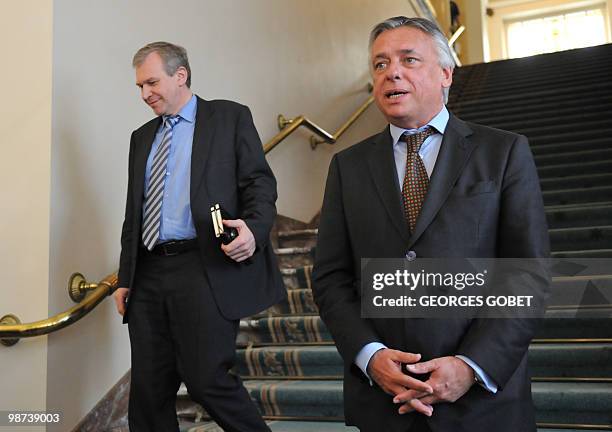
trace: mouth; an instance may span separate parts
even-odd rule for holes
[[[398,99],[405,95],[409,93],[408,91],[401,89],[391,89],[393,90],[386,91],[384,94],[387,99],[393,100]]]

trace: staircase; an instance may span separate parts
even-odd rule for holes
[[[524,134],[529,138],[540,176],[549,227],[553,257],[612,257],[612,93],[612,45],[596,47],[464,67],[457,70],[448,106],[459,118]],[[264,314],[241,321],[237,371],[244,379],[248,390],[274,431],[355,431],[343,425],[342,384],[343,364],[329,333],[320,319],[312,299],[310,274],[317,232],[315,224],[288,223],[283,219],[278,223],[277,252],[288,291],[288,301],[277,305]],[[529,361],[533,375],[532,386],[539,431],[612,430],[612,323],[610,309],[597,311],[598,319],[588,312],[563,311],[577,316],[571,320],[558,317],[545,320],[529,349]],[[184,390],[179,393],[179,413],[183,419],[182,430],[195,432],[221,430],[209,422],[201,422],[203,412],[189,401]],[[553,290],[570,290],[590,284],[611,287],[612,267],[607,275],[581,276],[558,274],[553,280]]]

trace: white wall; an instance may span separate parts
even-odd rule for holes
[[[0,287],[0,316],[11,313],[16,315],[24,322],[36,321],[47,317],[49,242],[49,192],[51,129],[51,72],[52,0],[27,0],[16,2],[3,2],[0,17],[0,40],[4,41],[0,74],[3,102],[0,106],[0,140],[2,168],[0,172],[0,213],[0,272],[2,276]],[[44,410],[46,401],[46,380],[47,346],[45,337],[23,340],[11,348],[0,345],[0,411],[29,410]],[[0,427],[0,431],[14,431],[16,427]],[[23,431],[44,429],[19,427]]]
[[[403,0],[320,0],[303,2],[295,0],[221,1],[184,0],[171,3],[160,0],[104,1],[60,0],[54,1],[53,66],[53,124],[50,227],[51,241],[49,312],[54,313],[72,306],[65,293],[66,280],[73,271],[82,271],[90,280],[98,280],[118,267],[119,240],[125,197],[129,132],[153,116],[140,99],[130,62],[134,51],[149,41],[168,40],[187,47],[193,71],[192,89],[204,98],[229,98],[249,105],[264,143],[277,133],[276,117],[279,112],[291,117],[302,113],[332,132],[368,97],[361,89],[367,81],[367,38],[371,26],[389,16],[412,13],[409,3]],[[47,408],[63,410],[67,426],[75,425],[129,368],[129,341],[110,300],[105,302],[79,323],[49,337]],[[279,213],[308,221],[320,207],[328,163],[332,153],[383,128],[384,121],[373,106],[336,147],[322,146],[315,152],[310,151],[307,132],[301,130],[270,153],[268,158],[279,180]],[[47,430],[68,430],[65,426]]]

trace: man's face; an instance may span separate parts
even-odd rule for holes
[[[371,52],[371,71],[373,78],[373,92],[377,105],[388,121],[396,126],[406,128],[417,128],[427,123],[442,109],[443,103],[442,89],[451,85],[452,79],[452,68],[440,68],[434,41],[429,35],[417,29],[409,27],[400,27],[395,29],[386,31],[379,35],[372,45]]]
[[[145,59],[142,64],[136,67],[136,85],[141,88],[141,98],[152,108],[156,115],[175,115],[181,107],[182,98],[186,79],[186,70],[180,66],[173,76],[169,76],[165,71],[162,58],[156,52],[152,52]]]

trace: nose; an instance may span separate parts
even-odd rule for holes
[[[400,79],[399,65],[396,61],[391,61],[388,66],[386,70],[386,79],[394,81]]]
[[[151,94],[150,90],[147,85],[143,85],[141,89],[141,95],[142,99],[146,101]]]

